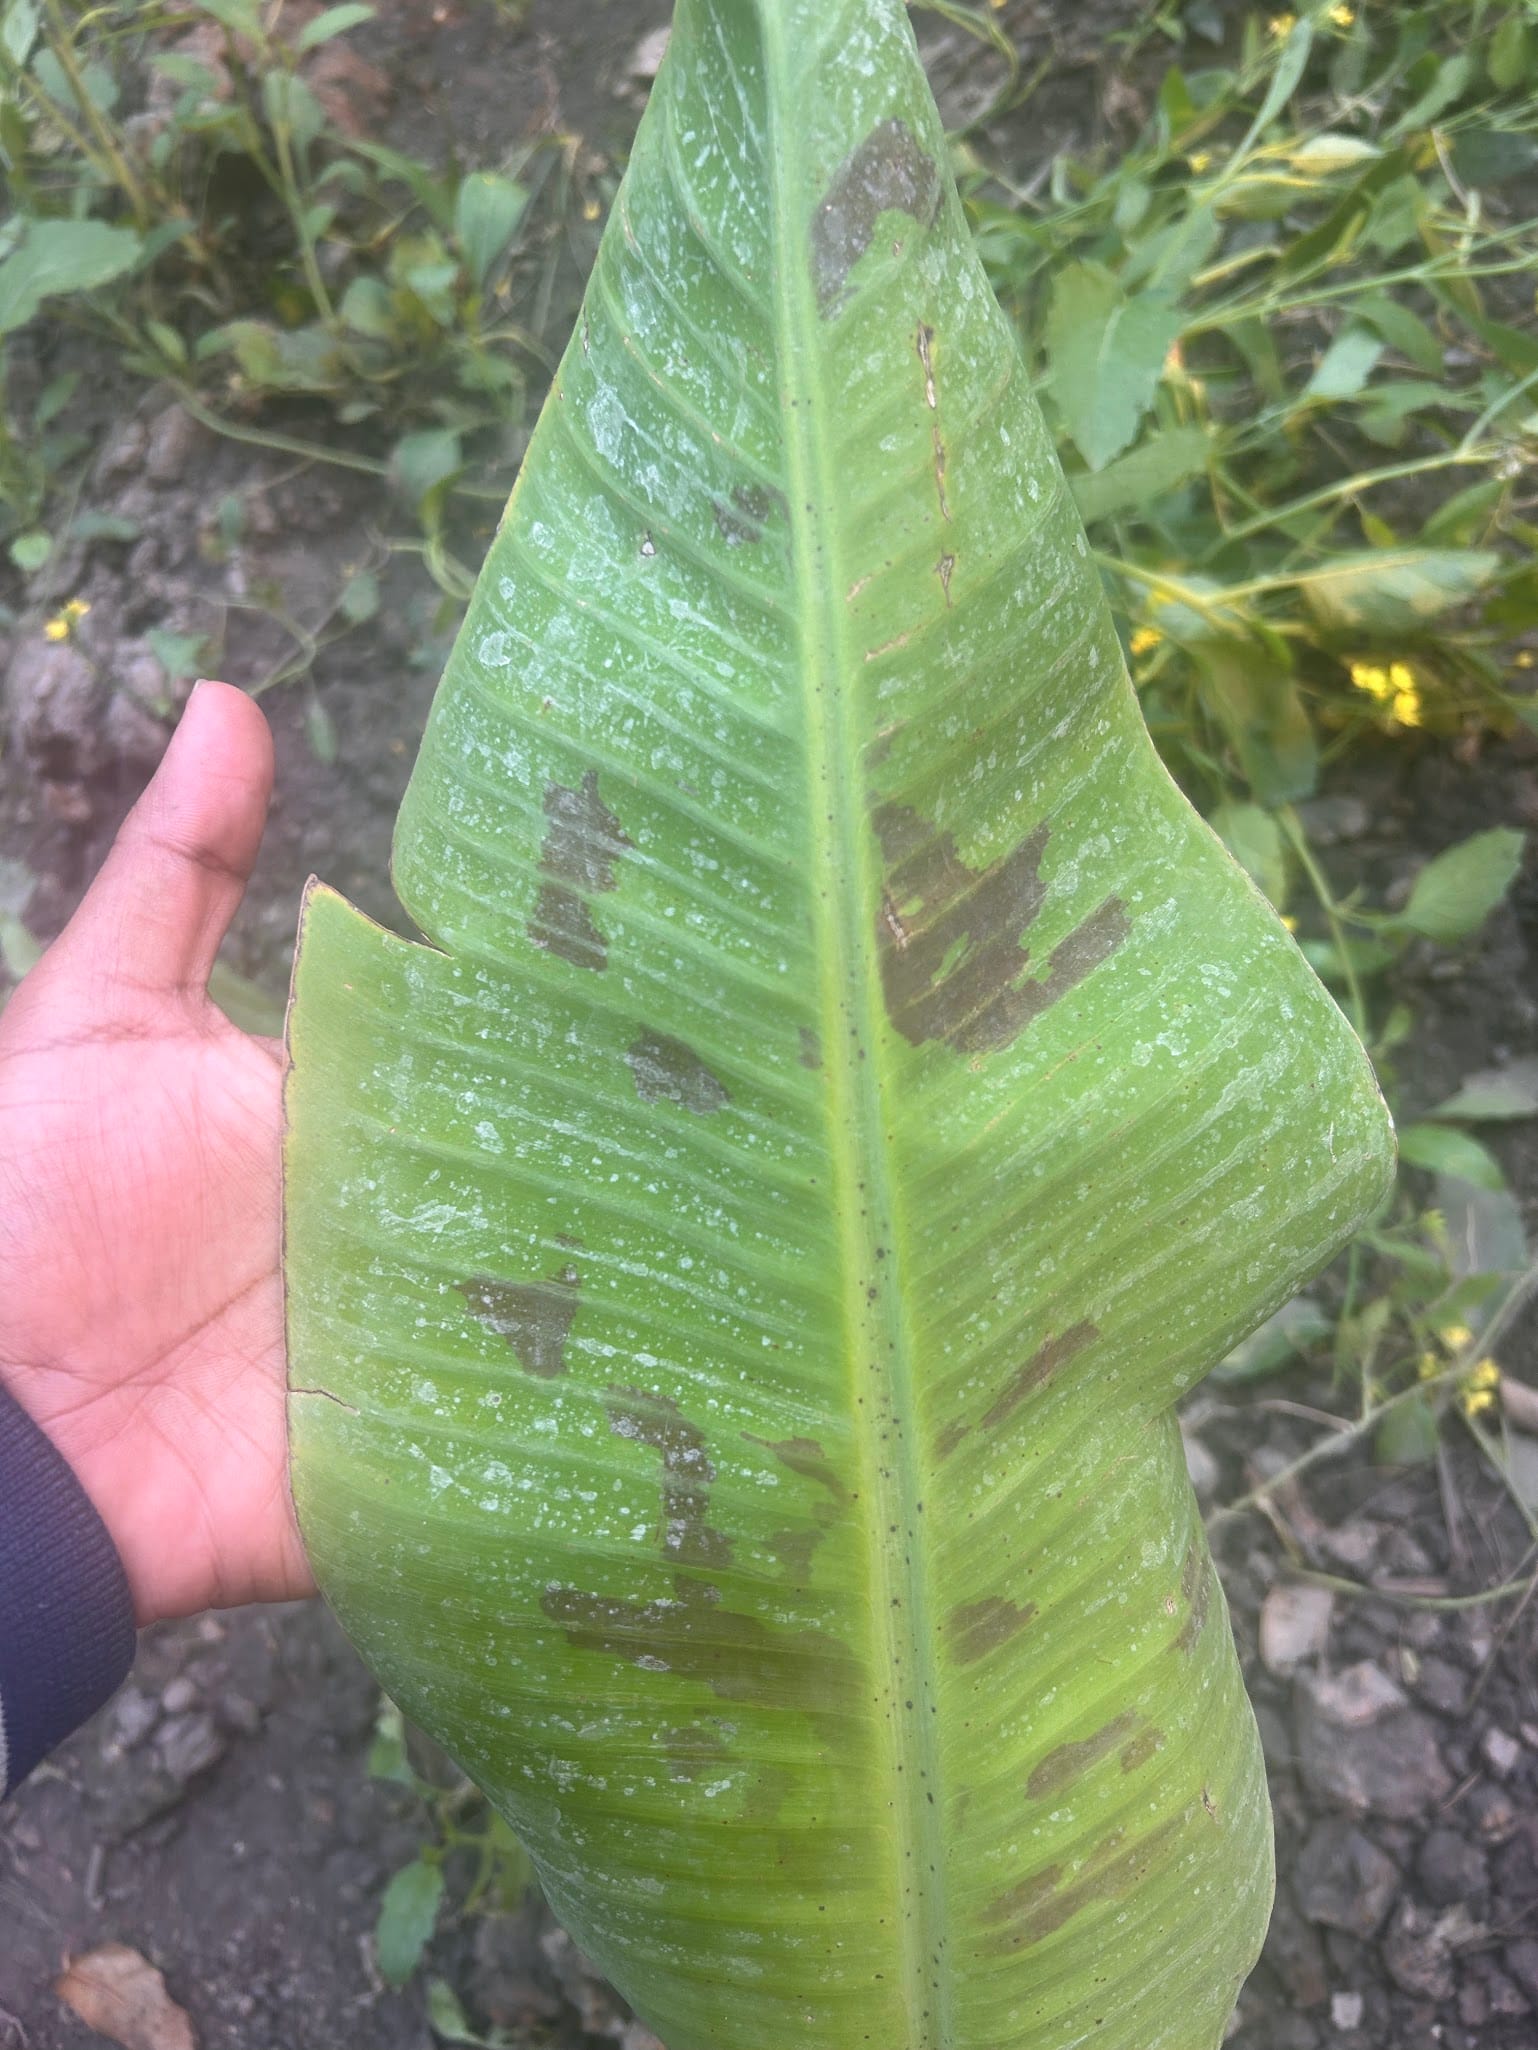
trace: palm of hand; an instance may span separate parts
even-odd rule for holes
[[[233,1027],[205,995],[206,974],[257,847],[270,775],[263,722],[246,699],[206,689],[81,912],[0,1017],[0,1378],[62,1450],[102,1514],[124,1560],[141,1622],[210,1606],[303,1593],[310,1586],[287,1494],[280,1230],[281,1052]]]

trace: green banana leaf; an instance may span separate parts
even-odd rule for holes
[[[290,1027],[287,1247],[295,1499],[321,1585],[394,1698],[447,1746],[520,1832],[554,1909],[673,2050],[1212,2050],[1260,1943],[1273,1885],[1263,1765],[1170,1405],[1323,1262],[1387,1190],[1390,1128],[1363,1053],[1269,908],[1170,783],[1146,738],[1095,572],[1016,345],[971,247],[938,120],[900,0],[685,0],[574,335],[438,695],[395,839],[396,887],[428,943],[399,941],[318,886],[307,897]]]

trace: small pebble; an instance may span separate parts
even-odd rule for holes
[[[1259,1623],[1259,1651],[1267,1670],[1280,1677],[1287,1677],[1302,1664],[1321,1655],[1326,1648],[1335,1599],[1329,1590],[1306,1584],[1283,1584],[1271,1588],[1263,1602]]]
[[[1331,2001],[1331,2021],[1334,2028],[1342,2032],[1354,2031],[1360,2027],[1364,2016],[1365,1999],[1361,1993],[1352,1991],[1333,1994]]]
[[[1492,1770],[1502,1779],[1509,1777],[1521,1758],[1522,1748],[1518,1740],[1505,1731],[1492,1727],[1484,1732],[1481,1741],[1481,1750]]]

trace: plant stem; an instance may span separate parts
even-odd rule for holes
[[[337,328],[337,316],[318,262],[313,235],[310,229],[305,195],[298,181],[288,122],[278,113],[275,103],[269,106],[269,115],[283,188],[283,195],[299,242],[301,261],[313,300],[324,325],[332,331]]]
[[[46,0],[51,27],[47,39],[50,50],[64,74],[83,117],[129,203],[137,227],[142,231],[149,225],[152,212],[146,192],[113,131],[93,99],[78,62],[59,0]]]
[[[1361,984],[1351,952],[1340,908],[1326,877],[1315,859],[1300,820],[1291,804],[1280,808],[1277,816],[1323,911],[1339,956],[1350,1002],[1349,1015],[1357,1036],[1365,1041],[1367,1034],[1367,1012]]]

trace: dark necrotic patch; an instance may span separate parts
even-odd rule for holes
[[[657,1731],[656,1738],[669,1762],[670,1776],[679,1783],[696,1781],[706,1770],[717,1769],[730,1757],[727,1735],[733,1729],[729,1723],[691,1725]]]
[[[822,1069],[823,1061],[819,1034],[811,1028],[803,1026],[800,1030],[800,1065],[814,1071]]]
[[[1204,1545],[1200,1537],[1192,1537],[1182,1567],[1181,1593],[1188,1612],[1181,1629],[1174,1640],[1172,1648],[1179,1653],[1188,1654],[1194,1649],[1205,1627],[1210,1607],[1213,1578],[1210,1562]]]
[[[887,1011],[896,1029],[914,1045],[938,1040],[965,1054],[995,1051],[1013,1043],[1025,1027],[1068,993],[1122,944],[1131,928],[1123,903],[1112,894],[1052,950],[1043,979],[1024,980],[1031,958],[1021,941],[1039,916],[1047,892],[1039,868],[1051,831],[1045,822],[991,867],[973,871],[959,856],[953,838],[907,807],[883,801],[872,815],[885,867],[884,897],[876,928]]]
[[[820,314],[829,319],[847,301],[851,271],[872,245],[881,215],[893,211],[905,213],[927,228],[936,219],[943,191],[940,169],[904,120],[894,117],[878,125],[839,167],[813,216],[811,236],[811,271]]]
[[[675,1596],[645,1602],[599,1596],[555,1584],[540,1598],[543,1613],[562,1628],[573,1647],[600,1653],[651,1672],[706,1683],[721,1700],[801,1711],[816,1719],[842,1719],[865,1710],[860,1669],[846,1644],[820,1631],[777,1625],[720,1607],[719,1590],[681,1574],[674,1578]]]
[[[1131,1741],[1121,1752],[1120,1763],[1123,1773],[1130,1773],[1139,1769],[1150,1760],[1163,1747],[1165,1740],[1164,1732],[1156,1727],[1149,1727]]]
[[[1122,1830],[1111,1830],[1070,1882],[1065,1885],[1061,1866],[1050,1866],[1001,1895],[984,1910],[982,1920],[996,1931],[983,1948],[994,1954],[1004,1954],[1035,1943],[1053,1933],[1092,1903],[1123,1898],[1134,1891],[1173,1847],[1172,1840],[1186,1823],[1184,1814],[1168,1818],[1144,1836],[1128,1843]]]
[[[1001,1596],[991,1596],[977,1602],[956,1607],[946,1619],[946,1635],[953,1656],[959,1664],[971,1664],[1015,1636],[1033,1620],[1037,1613],[1036,1604],[1019,1605]]]
[[[506,1341],[528,1373],[551,1380],[566,1373],[566,1346],[579,1303],[580,1273],[569,1263],[555,1275],[532,1283],[510,1284],[479,1276],[457,1284],[474,1315]]]
[[[734,487],[729,504],[720,500],[712,500],[712,508],[717,527],[730,546],[757,545],[761,543],[770,520],[777,513],[784,514],[787,508],[783,493],[756,483]]]
[[[804,1437],[793,1437],[777,1441],[771,1441],[750,1433],[743,1433],[745,1440],[772,1452],[779,1461],[792,1471],[817,1483],[828,1490],[836,1503],[842,1505],[850,1499],[844,1481],[818,1441]]]
[[[1027,1783],[1027,1795],[1034,1801],[1054,1796],[1072,1784],[1092,1767],[1136,1734],[1140,1718],[1128,1710],[1088,1738],[1059,1746],[1037,1765]]]
[[[643,1028],[627,1053],[638,1093],[648,1104],[668,1100],[700,1116],[709,1115],[719,1111],[730,1099],[728,1091],[699,1056],[681,1040]]]
[[[581,967],[599,972],[607,967],[607,943],[593,920],[587,897],[615,889],[614,862],[632,846],[621,825],[599,796],[597,772],[587,771],[578,790],[553,783],[546,788],[543,807],[549,822],[541,851],[540,872],[547,879],[540,888],[527,931],[535,944]]]
[[[707,1452],[703,1432],[681,1414],[676,1402],[642,1390],[611,1388],[606,1401],[611,1430],[617,1435],[645,1445],[661,1455],[662,1471],[663,1553],[672,1562],[725,1566],[733,1555],[730,1540],[708,1523],[709,1495],[717,1474]]]
[[[1006,1420],[1021,1403],[1052,1380],[1059,1370],[1100,1335],[1098,1328],[1092,1321],[1083,1320],[1045,1340],[1027,1362],[1014,1374],[981,1420],[983,1429],[989,1429]]]

